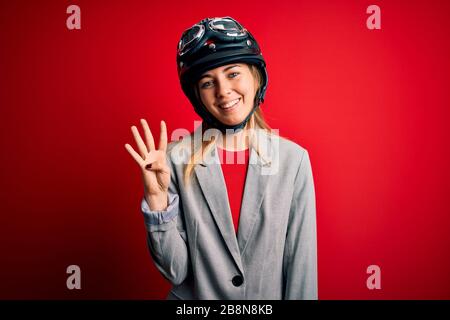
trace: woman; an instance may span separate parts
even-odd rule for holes
[[[161,122],[160,142],[157,150],[146,120],[141,120],[145,138],[141,138],[137,128],[133,126],[132,131],[138,147],[138,153],[127,143],[126,148],[141,168],[145,191],[142,208],[147,229],[150,254],[161,274],[173,284],[167,299],[317,299],[317,261],[315,195],[310,161],[307,151],[295,143],[274,134],[264,120],[259,104],[263,101],[267,86],[266,66],[258,45],[250,33],[231,17],[203,19],[184,32],[178,46],[177,64],[182,89],[204,122],[192,135],[167,145],[167,132],[165,122]]]

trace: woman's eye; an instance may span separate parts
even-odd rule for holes
[[[211,81],[207,81],[209,82],[204,82],[201,86],[201,88],[207,88],[211,86],[212,85]]]
[[[231,78],[237,77],[236,76],[240,74],[238,72],[234,72],[229,75]]]

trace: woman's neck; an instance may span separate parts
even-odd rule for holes
[[[242,151],[248,149],[249,145],[248,137],[246,128],[235,133],[231,134],[224,134],[222,137],[224,138],[218,140],[218,147],[228,151]]]

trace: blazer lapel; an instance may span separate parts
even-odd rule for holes
[[[210,154],[205,155],[205,160],[195,166],[194,170],[204,196],[207,202],[214,219],[225,242],[231,254],[240,270],[243,272],[241,257],[233,224],[231,212],[229,205],[227,190],[222,171],[220,162],[215,147]]]
[[[247,244],[253,232],[255,232],[254,227],[255,223],[260,217],[261,207],[266,191],[267,185],[271,175],[274,173],[274,160],[272,156],[274,153],[274,147],[279,146],[272,142],[270,137],[265,134],[264,131],[260,131],[259,138],[260,143],[259,154],[257,153],[256,149],[252,147],[245,184],[244,193],[241,207],[238,234],[238,243],[241,256],[243,254]]]

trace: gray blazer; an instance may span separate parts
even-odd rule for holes
[[[143,198],[141,206],[148,234],[148,247],[156,266],[165,278],[173,284],[167,299],[230,299],[234,300],[255,299],[317,299],[317,256],[315,196],[312,172],[308,152],[297,144],[281,137],[268,134],[261,130],[258,135],[265,145],[258,155],[255,148],[251,149],[237,236],[234,229],[228,201],[227,191],[216,147],[196,166],[189,185],[185,185],[183,178],[187,149],[191,142],[189,136],[180,141],[169,143],[167,160],[171,169],[171,183],[169,189],[169,206],[164,212],[151,211]]]

